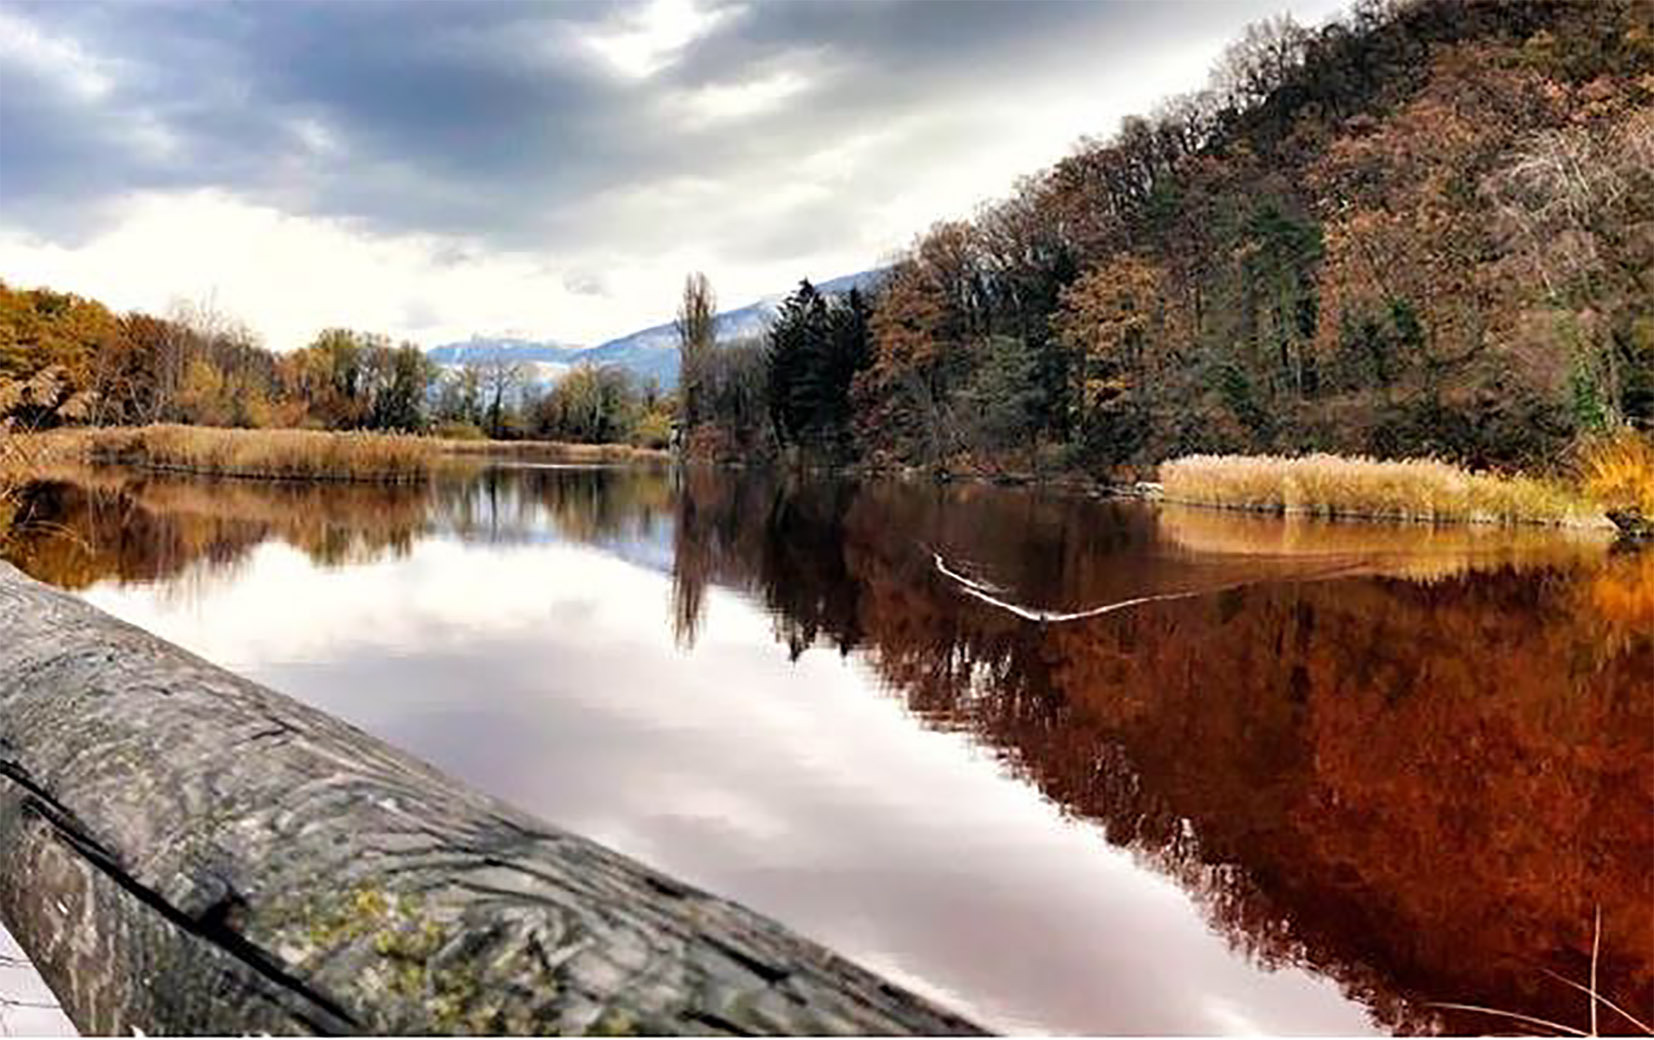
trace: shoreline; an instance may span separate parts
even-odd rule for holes
[[[1365,523],[1552,527],[1561,530],[1614,530],[1627,540],[1647,540],[1649,522],[1635,509],[1617,509],[1587,494],[1587,487],[1527,476],[1475,473],[1432,459],[1379,460],[1315,454],[1300,456],[1186,456],[1157,464],[1162,481],[1117,482],[1078,471],[954,470],[946,467],[857,463],[845,465],[759,464],[781,474],[1032,488],[1093,497],[1145,501],[1257,515]],[[411,485],[425,483],[449,464],[500,462],[583,466],[674,465],[745,469],[753,463],[688,458],[678,452],[613,443],[593,444],[542,441],[462,441],[407,434],[169,426],[64,429],[7,435],[11,482],[27,482],[43,463],[65,460],[211,478],[290,483]]]

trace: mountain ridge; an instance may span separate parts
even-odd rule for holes
[[[552,383],[577,364],[615,365],[631,372],[642,381],[655,380],[665,389],[676,386],[678,373],[678,344],[675,322],[669,320],[587,347],[552,339],[538,340],[517,336],[487,336],[475,334],[468,339],[427,348],[425,356],[445,369],[456,369],[470,362],[496,357],[503,351],[513,360],[533,364],[537,381]],[[714,326],[721,345],[763,334],[783,300],[794,290],[768,295],[742,307],[717,313]],[[829,296],[847,293],[852,289],[869,290],[885,275],[887,268],[873,268],[815,283],[817,290]]]

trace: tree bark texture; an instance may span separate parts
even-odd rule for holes
[[[473,790],[339,720],[243,679],[0,563],[0,914],[80,1029],[89,1033],[759,1033],[969,1034],[975,1027],[736,904],[711,896]]]

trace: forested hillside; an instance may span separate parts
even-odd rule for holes
[[[842,364],[823,316],[813,352],[783,351],[789,332],[772,332],[767,368],[772,423],[756,428],[732,411],[698,437],[711,450],[851,445],[869,463],[1107,468],[1195,451],[1337,451],[1395,455],[1438,454],[1476,465],[1542,465],[1582,433],[1627,423],[1647,426],[1654,409],[1654,6],[1646,3],[1424,3],[1363,3],[1341,20],[1311,31],[1282,18],[1255,25],[1223,55],[1207,90],[1175,99],[1025,180],[1013,195],[965,220],[936,224],[896,265],[870,320],[870,345],[843,401],[816,393],[813,433],[773,419],[798,401],[786,384],[829,387]],[[786,357],[814,359],[822,374],[788,372]],[[742,381],[739,372],[711,381],[709,398]]]

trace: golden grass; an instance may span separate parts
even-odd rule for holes
[[[1592,527],[1610,526],[1602,510],[1565,486],[1532,478],[1472,473],[1447,463],[1428,459],[1381,461],[1368,458],[1316,454],[1299,457],[1194,455],[1162,463],[1159,470],[1166,500],[1203,505],[1325,517],[1343,517],[1447,523],[1530,523]]]
[[[93,462],[122,464],[163,470],[245,478],[271,479],[412,482],[427,478],[437,453],[434,442],[411,436],[290,430],[247,430],[162,425],[132,428],[62,430],[36,436],[42,461],[77,458]]]
[[[407,483],[424,480],[447,459],[501,459],[579,465],[661,462],[672,458],[667,452],[616,444],[576,444],[536,441],[479,441],[356,432],[329,432],[286,429],[250,430],[171,425],[139,427],[63,428],[43,432],[5,435],[6,451],[0,451],[0,481],[10,474],[13,485],[50,463],[113,463],[167,471],[239,478]]]
[[[1579,466],[1584,493],[1608,510],[1633,511],[1654,520],[1654,439],[1629,429],[1624,430],[1588,443],[1581,449]]]

